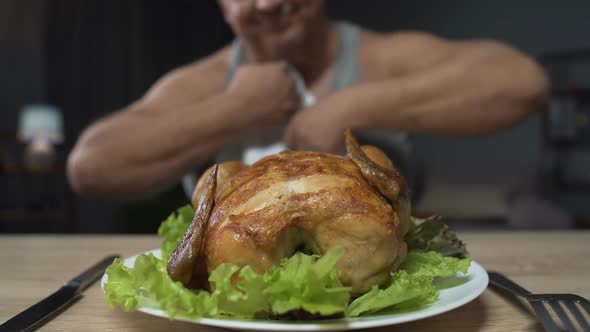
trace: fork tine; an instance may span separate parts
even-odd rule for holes
[[[567,308],[573,315],[579,324],[583,331],[590,331],[590,325],[576,305],[576,302],[572,301],[563,301],[562,304],[564,304]]]
[[[590,316],[590,301],[589,301],[585,299],[581,299],[579,302],[581,306],[585,309],[585,310]]]
[[[559,332],[559,330],[553,319],[550,314],[541,301],[532,300],[530,303],[534,310],[538,318],[541,322],[547,332]]]
[[[561,306],[559,301],[548,301],[549,304],[553,309],[566,328],[567,331],[575,332],[577,330],[576,329],[573,323]]]

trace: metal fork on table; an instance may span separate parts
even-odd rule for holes
[[[590,315],[590,301],[580,296],[572,294],[533,294],[518,285],[503,275],[497,272],[488,272],[489,278],[491,284],[523,298],[527,300],[532,307],[536,315],[544,327],[546,331],[550,332],[559,331],[557,323],[547,309],[547,306],[551,307],[567,331],[581,331],[575,327],[574,320],[578,323],[580,329],[585,332],[590,332],[590,324],[579,309],[580,308]],[[573,316],[574,321],[567,315],[566,310]]]

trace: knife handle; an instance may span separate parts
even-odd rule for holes
[[[501,288],[514,294],[522,297],[526,297],[526,295],[532,294],[527,290],[523,288],[503,275],[497,272],[493,272],[488,272],[490,283],[497,287]]]
[[[66,285],[70,285],[78,288],[80,292],[84,290],[97,280],[104,274],[107,267],[111,265],[115,259],[121,257],[118,255],[111,255],[104,258],[96,264],[76,277],[66,283]]]
[[[0,332],[25,332],[34,331],[65,309],[76,300],[82,296],[75,287],[65,286],[60,289],[49,296],[0,325]]]

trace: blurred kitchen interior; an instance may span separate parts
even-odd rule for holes
[[[92,201],[76,197],[68,187],[64,169],[65,158],[80,132],[90,123],[138,98],[159,76],[173,68],[204,56],[233,39],[218,10],[215,1],[175,0],[0,0],[0,232],[81,232],[85,233],[128,232],[154,233],[162,219],[187,201],[179,187],[146,201],[131,203]],[[460,0],[449,2],[430,0],[402,1],[380,0],[328,0],[330,16],[352,21],[373,29],[387,31],[406,29],[429,31],[452,39],[493,38],[507,42],[541,60],[551,75],[553,89],[549,109],[519,126],[497,136],[466,139],[448,139],[413,136],[413,156],[410,165],[422,185],[415,188],[418,198],[414,210],[418,215],[441,214],[459,228],[499,229],[590,227],[590,39],[587,33],[590,29],[590,2],[586,0],[566,1],[474,1]],[[49,167],[33,167],[28,156],[31,146],[23,141],[23,131],[27,124],[27,110],[52,109],[60,110],[53,119],[56,131],[63,134],[63,140],[56,139],[53,159],[43,160]]]

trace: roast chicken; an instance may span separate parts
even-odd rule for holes
[[[407,249],[404,237],[410,226],[410,205],[405,181],[385,154],[378,148],[371,146],[360,146],[349,129],[346,133],[347,156],[318,152],[288,151],[269,156],[248,167],[239,162],[229,162],[216,165],[203,174],[195,189],[192,202],[196,210],[194,219],[182,242],[169,259],[168,272],[172,279],[194,289],[208,289],[207,277],[219,264],[230,263],[240,266],[249,265],[262,274],[299,250],[321,255],[337,245],[345,249],[339,263],[339,277],[343,284],[352,288],[353,295],[360,295],[372,287],[386,282],[406,257]]]

